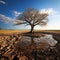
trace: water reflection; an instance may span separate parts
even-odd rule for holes
[[[54,46],[58,43],[57,42],[53,37],[52,35],[47,35],[47,34],[44,36],[38,37],[38,38],[30,36],[24,36],[20,42],[23,44],[23,43],[27,45],[31,44],[35,44],[33,43],[38,44],[44,44],[42,43],[46,44],[49,44],[50,46]]]
[[[52,37],[54,36],[50,35],[45,34],[45,36],[36,37],[30,36],[23,36],[23,37],[20,42],[17,42],[19,43],[15,45],[15,46],[18,51],[18,47],[21,55],[22,55],[21,52],[23,52],[23,55],[29,58],[28,60],[30,59],[33,60],[45,60],[49,58],[45,56],[49,56],[48,55],[50,56],[49,57],[53,55],[53,52],[55,55],[54,51],[52,52],[51,53],[52,49],[48,48],[51,46],[55,46],[57,43],[57,41]],[[50,55],[48,54],[52,54]],[[53,58],[53,57],[52,56],[52,58]]]
[[[50,46],[54,46],[58,43],[57,42],[53,37],[54,36],[50,35],[45,34],[45,36],[38,37],[28,36],[23,36],[23,37],[20,42],[17,42],[19,43],[15,45],[20,47],[20,49],[26,48],[24,49],[46,49],[50,47]]]

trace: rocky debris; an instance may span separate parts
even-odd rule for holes
[[[19,35],[19,38],[18,35],[14,36],[14,35],[3,35],[3,36],[0,36],[0,58],[2,58],[4,56],[7,57],[12,54],[11,53],[13,53],[13,50],[14,50],[14,44],[16,44],[18,42],[18,40],[20,40],[21,36]],[[4,60],[3,58],[2,60]],[[1,56],[2,56],[2,57]]]

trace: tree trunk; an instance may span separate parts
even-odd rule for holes
[[[32,34],[34,27],[34,25],[31,25],[31,29],[30,31]]]
[[[32,42],[30,43],[34,44],[34,39],[35,38],[31,37]]]

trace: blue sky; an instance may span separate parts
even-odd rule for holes
[[[60,0],[0,0],[0,27],[4,29],[30,29],[30,26],[21,25],[15,26],[14,26],[12,22],[16,19],[16,17],[20,14],[27,8],[34,8],[38,10],[41,10],[43,12],[48,12],[49,14],[48,18],[49,20],[48,24],[47,25],[43,27],[39,26],[35,26],[35,29],[49,29],[53,30],[51,29],[60,30]]]

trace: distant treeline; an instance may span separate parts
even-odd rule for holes
[[[1,28],[0,26],[0,30],[4,30]]]
[[[14,29],[4,29],[0,27],[0,30],[16,30]]]

